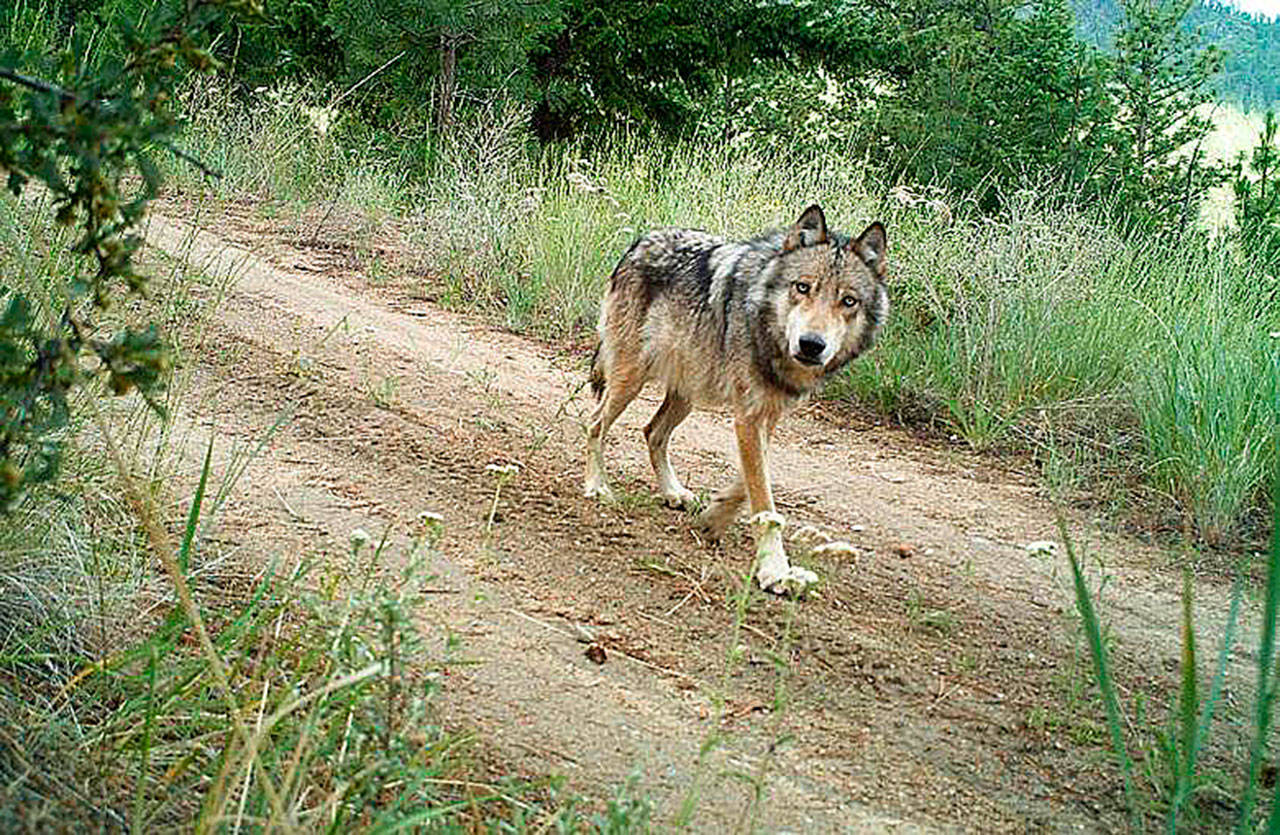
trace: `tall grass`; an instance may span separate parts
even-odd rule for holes
[[[1280,341],[1273,337],[1262,312],[1252,316],[1229,308],[1213,297],[1200,305],[1199,317],[1177,322],[1177,329],[1151,350],[1152,357],[1133,385],[1136,410],[1140,420],[1155,483],[1178,499],[1196,522],[1205,538],[1217,544],[1227,537],[1242,510],[1254,503],[1265,475],[1277,464],[1277,399],[1280,394]]]
[[[1129,751],[1131,733],[1150,730],[1124,717],[1099,615],[1074,546],[1061,519],[1059,525],[1074,582],[1076,604],[1093,661],[1095,679],[1102,696],[1116,764],[1121,775],[1132,831],[1143,832],[1156,817],[1163,817],[1163,829],[1171,833],[1182,831],[1225,831],[1234,815],[1236,833],[1280,832],[1280,786],[1275,789],[1264,817],[1256,807],[1264,785],[1263,762],[1273,755],[1274,704],[1278,684],[1275,672],[1277,614],[1280,610],[1280,508],[1272,522],[1273,534],[1267,562],[1260,631],[1256,643],[1257,674],[1250,728],[1251,734],[1249,763],[1242,775],[1215,774],[1212,779],[1223,795],[1237,799],[1233,809],[1200,802],[1212,780],[1200,769],[1210,742],[1213,719],[1225,700],[1224,685],[1228,661],[1236,650],[1237,626],[1244,585],[1243,577],[1237,579],[1208,693],[1201,693],[1198,646],[1193,617],[1193,586],[1189,570],[1184,576],[1181,627],[1180,687],[1169,699],[1172,709],[1168,728],[1155,734],[1161,749],[1154,759],[1165,766],[1165,773],[1152,773],[1147,792],[1139,792]],[[1280,471],[1274,471],[1274,507],[1280,507]]]
[[[1049,184],[1034,184],[1007,196],[998,216],[980,214],[960,196],[885,184],[874,162],[824,151],[782,153],[707,142],[661,143],[633,135],[540,149],[527,144],[523,111],[498,106],[472,116],[446,141],[407,143],[363,129],[348,113],[323,110],[324,100],[297,87],[265,91],[248,107],[208,88],[189,135],[192,148],[229,172],[222,190],[302,201],[339,200],[398,213],[431,271],[437,297],[448,305],[488,310],[510,327],[555,338],[583,338],[591,331],[600,294],[618,256],[636,236],[655,226],[684,224],[737,238],[791,222],[810,202],[821,201],[834,224],[851,232],[878,217],[890,228],[892,316],[880,345],[827,390],[901,418],[928,422],[976,447],[1047,448],[1047,425],[1094,450],[1091,461],[1170,498],[1207,540],[1224,541],[1249,511],[1266,504],[1259,482],[1274,456],[1274,413],[1267,404],[1279,388],[1280,311],[1259,302],[1246,254],[1194,232],[1174,241],[1120,228],[1108,207],[1081,206]],[[317,119],[317,106],[337,121]]]

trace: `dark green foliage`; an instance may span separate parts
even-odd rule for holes
[[[473,96],[487,92],[490,99],[506,86],[506,93],[518,92],[528,50],[552,18],[555,7],[553,0],[536,0],[514,4],[491,0],[464,3],[453,0],[329,0],[325,21],[344,53],[346,68],[344,82],[356,85],[374,73],[386,73],[377,87],[386,92],[378,98],[384,116],[395,122],[420,122],[419,115],[433,114],[432,123],[440,130],[452,127],[457,100],[463,90]]]
[[[242,85],[270,84],[284,73],[317,82],[327,98],[359,106],[376,127],[427,145],[451,132],[459,110],[501,100],[529,107],[532,133],[544,142],[599,134],[619,128],[674,136],[696,134],[801,151],[835,143],[888,169],[889,178],[919,185],[935,184],[973,194],[987,211],[999,208],[997,194],[1052,182],[1091,199],[1104,199],[1145,225],[1185,233],[1204,193],[1223,176],[1197,150],[1209,126],[1193,109],[1207,99],[1222,53],[1204,48],[1188,22],[1193,0],[1133,0],[1109,14],[1108,54],[1077,40],[1067,0],[900,0],[867,6],[808,0],[680,0],[664,3],[545,0],[516,4],[487,0],[277,0],[267,21],[221,25],[217,53]],[[80,0],[104,20],[149,19],[155,0]]]
[[[876,13],[806,0],[795,2],[732,0],[682,0],[673,3],[605,2],[598,0],[564,0],[558,23],[545,31],[529,54],[536,90],[534,130],[543,141],[568,137],[589,129],[620,127],[648,129],[674,134],[696,127],[711,102],[731,119],[738,109],[736,82],[756,74],[818,64],[849,75],[871,68]]]
[[[283,75],[299,78],[317,78],[327,82],[339,78],[346,68],[345,56],[341,45],[326,20],[330,3],[326,0],[277,0],[269,4],[269,13],[265,18],[232,22],[236,37],[227,41],[238,45],[228,58],[236,63],[231,70],[253,86],[276,82]]]
[[[1247,163],[1243,154],[1238,158],[1234,171],[1233,185],[1236,199],[1234,208],[1238,230],[1246,252],[1263,270],[1275,270],[1280,267],[1280,145],[1277,141],[1277,124],[1274,112],[1267,111],[1264,127]],[[1267,290],[1274,294],[1277,289],[1273,274]]]
[[[1211,121],[1195,112],[1198,106],[1210,100],[1210,82],[1221,65],[1221,52],[1213,47],[1200,49],[1182,24],[1194,0],[1124,0],[1124,22],[1116,35],[1113,78],[1118,89],[1117,132],[1110,165],[1120,203],[1140,220],[1184,232],[1194,219],[1202,194],[1222,180],[1222,172],[1205,164],[1201,144],[1213,128]],[[1177,154],[1186,150],[1185,160]]]
[[[600,2],[596,0],[569,0],[556,27],[541,38],[529,56],[539,93],[534,115],[534,131],[544,140],[565,138],[588,127],[653,125],[672,132],[689,122],[695,94],[708,90],[716,70],[727,57],[715,30],[716,4],[690,0],[667,4]]]
[[[116,395],[137,389],[158,409],[151,397],[169,369],[170,358],[154,326],[101,334],[95,322],[122,288],[140,294],[146,281],[134,268],[133,257],[141,241],[132,232],[157,189],[158,173],[149,155],[156,148],[168,148],[178,125],[169,94],[179,63],[203,72],[216,64],[198,40],[218,7],[256,13],[256,0],[208,1],[157,6],[142,27],[127,23],[120,33],[123,52],[89,63],[86,33],[75,32],[68,48],[58,56],[20,54],[11,50],[0,56],[0,165],[9,191],[20,197],[31,181],[38,181],[54,199],[57,223],[80,230],[74,249],[87,263],[54,292],[53,309],[41,312],[6,275],[0,289],[5,311],[0,328],[0,507],[11,508],[27,485],[52,478],[58,463],[58,430],[68,422],[68,398],[73,389],[101,376]],[[57,82],[26,74],[31,67]]]
[[[708,136],[804,153],[829,145],[859,155],[906,185],[939,185],[973,196],[985,211],[1002,209],[998,195],[1046,186],[1112,205],[1122,219],[1178,234],[1189,233],[1203,194],[1226,175],[1199,150],[1210,124],[1194,110],[1207,99],[1224,54],[1208,47],[1192,23],[1204,11],[1191,0],[1130,0],[1121,7],[1098,4],[1086,13],[1107,22],[1107,53],[1077,39],[1068,0],[898,0],[879,4],[843,4],[817,0],[685,0],[663,3],[538,0],[516,4],[487,0],[275,0],[268,20],[214,23],[206,31],[217,36],[217,54],[241,89],[271,83],[285,75],[307,79],[327,100],[360,107],[381,142],[391,133],[412,159],[452,132],[459,111],[501,102],[528,108],[533,136],[546,141],[596,136],[618,128],[674,136]],[[77,0],[75,16],[61,15],[66,33],[86,28],[80,20],[150,21],[165,7],[156,0]]]
[[[1030,4],[970,2],[953,6],[920,31],[909,54],[917,69],[906,77],[901,94],[884,102],[882,123],[896,144],[899,175],[916,183],[942,182],[957,190],[974,193],[988,210],[996,208],[995,194],[1050,181],[1090,197],[1111,200],[1140,224],[1186,232],[1206,191],[1222,177],[1198,149],[1212,125],[1194,109],[1209,98],[1209,83],[1222,57],[1214,49],[1199,50],[1181,24],[1191,1],[1131,0],[1113,37],[1114,54],[1106,55],[1076,39],[1066,0],[1034,0]]]
[[[34,322],[30,305],[24,296],[9,294],[9,301],[0,321],[0,407],[4,421],[0,426],[0,494],[7,506],[11,505],[24,483],[47,480],[57,469],[58,447],[53,435],[68,422],[67,392],[75,383],[74,360],[59,340],[49,338]]]
[[[940,180],[957,189],[993,192],[1000,186],[1046,177],[1080,185],[1098,180],[1115,106],[1106,89],[1105,65],[1098,54],[1075,39],[1065,0],[1038,0],[1028,5],[990,5],[979,3],[955,7],[917,40],[915,50],[921,67],[907,79],[902,95],[885,103],[885,125],[902,150],[900,170],[912,181],[926,183]]]

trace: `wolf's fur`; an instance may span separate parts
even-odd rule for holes
[[[676,478],[666,452],[671,433],[694,408],[730,407],[734,417],[742,470],[734,484],[716,494],[700,518],[703,529],[718,539],[748,498],[752,514],[775,510],[767,470],[767,444],[778,420],[829,376],[869,348],[888,315],[886,242],[883,226],[874,222],[856,240],[828,231],[821,207],[810,206],[792,228],[745,242],[732,242],[697,230],[657,230],[634,243],[617,264],[602,305],[598,328],[600,340],[592,363],[591,384],[599,399],[588,433],[585,494],[607,498],[602,446],[610,426],[649,380],[658,381],[666,390],[665,400],[644,431],[662,496],[670,503],[686,505],[695,498]],[[775,527],[758,545],[763,557],[756,576],[762,587],[779,593],[816,580],[810,572],[789,566]]]

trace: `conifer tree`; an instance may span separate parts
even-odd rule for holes
[[[1277,123],[1274,111],[1268,111],[1257,144],[1252,150],[1248,167],[1243,152],[1238,158],[1234,171],[1233,185],[1236,199],[1234,209],[1239,233],[1246,252],[1265,270],[1270,271],[1272,287],[1266,288],[1273,293],[1277,289],[1274,271],[1280,268],[1280,146],[1277,142]],[[1247,167],[1252,169],[1253,177],[1249,176]]]
[[[1117,129],[1109,169],[1120,204],[1136,218],[1161,229],[1184,232],[1195,218],[1201,196],[1224,178],[1221,169],[1206,163],[1202,143],[1212,130],[1212,121],[1197,109],[1211,101],[1211,81],[1222,64],[1222,52],[1214,47],[1199,47],[1194,33],[1182,26],[1194,0],[1124,0],[1124,19],[1114,39],[1113,77],[1117,108]]]

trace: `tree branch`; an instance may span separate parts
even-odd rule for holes
[[[74,94],[54,84],[7,69],[0,68],[0,79],[4,79],[36,91],[55,95],[65,100],[70,100],[75,98]]]

